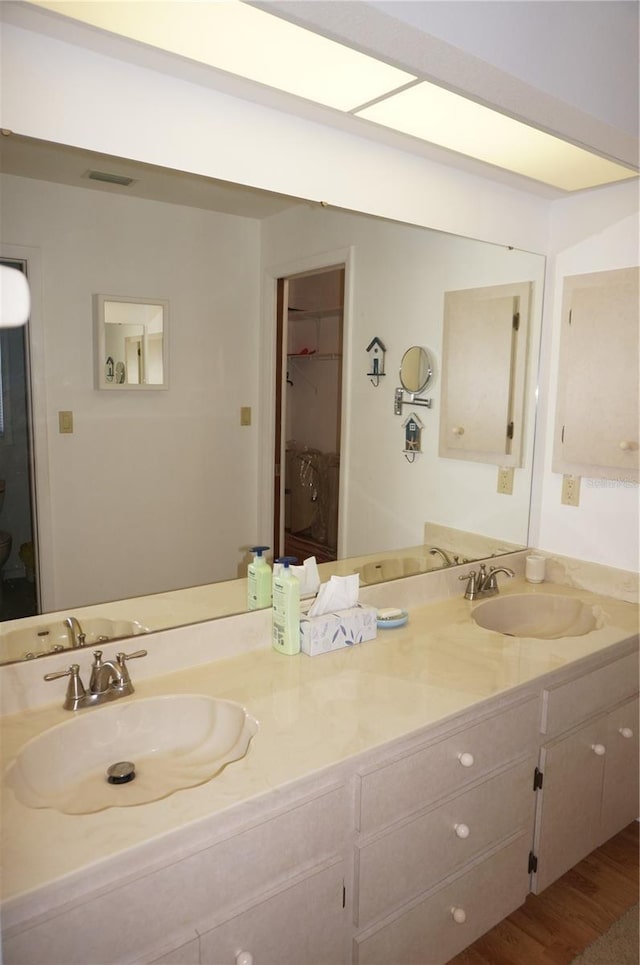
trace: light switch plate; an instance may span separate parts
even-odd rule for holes
[[[242,406],[240,412],[240,426],[250,426],[251,422],[252,412],[251,407],[247,406]]]
[[[73,411],[59,411],[58,415],[59,417],[59,432],[63,434],[69,434],[73,433]]]
[[[566,474],[562,478],[562,495],[561,500],[562,504],[575,507],[579,506],[580,496],[580,477]]]

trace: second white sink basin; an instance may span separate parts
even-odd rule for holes
[[[357,570],[360,576],[362,585],[368,585],[415,575],[434,569],[436,565],[421,558],[405,557],[390,557],[367,563]]]
[[[522,594],[494,598],[478,604],[472,611],[472,618],[481,627],[507,635],[540,639],[553,639],[572,636],[581,636],[599,627],[601,623],[592,606],[587,605],[577,598],[548,594]]]
[[[69,628],[63,620],[52,620],[27,627],[0,633],[0,663],[31,659],[73,648]],[[138,622],[129,620],[113,620],[105,618],[88,618],[81,621],[82,630],[86,633],[85,647],[95,646],[108,640],[126,638],[148,632],[147,628]]]
[[[7,770],[6,779],[21,803],[33,808],[50,808],[69,814],[86,814],[112,807],[124,807],[147,803],[167,796],[178,790],[208,782],[228,764],[245,756],[259,725],[240,704],[203,695],[186,694],[161,696],[114,703],[90,710],[45,732],[27,743]],[[107,769],[121,762],[131,762],[135,768],[135,777],[127,783],[112,784],[107,781]]]

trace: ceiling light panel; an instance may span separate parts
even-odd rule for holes
[[[610,183],[636,176],[634,171],[474,102],[452,92],[426,82],[422,82],[355,112],[357,116],[567,191],[573,191]]]
[[[213,2],[182,1],[99,0],[76,2],[72,0],[29,0],[34,4],[93,26],[153,46],[342,111],[348,111],[398,89],[415,80],[415,76],[236,0],[217,0]]]

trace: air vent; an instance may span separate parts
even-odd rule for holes
[[[123,186],[130,186],[135,180],[133,178],[113,173],[94,170],[88,170],[84,176],[90,179],[107,183]]]

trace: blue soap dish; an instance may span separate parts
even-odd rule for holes
[[[383,629],[388,629],[397,628],[405,625],[408,621],[408,612],[403,610],[401,611],[394,610],[393,614],[385,615],[385,610],[379,610],[377,618],[377,627]]]

